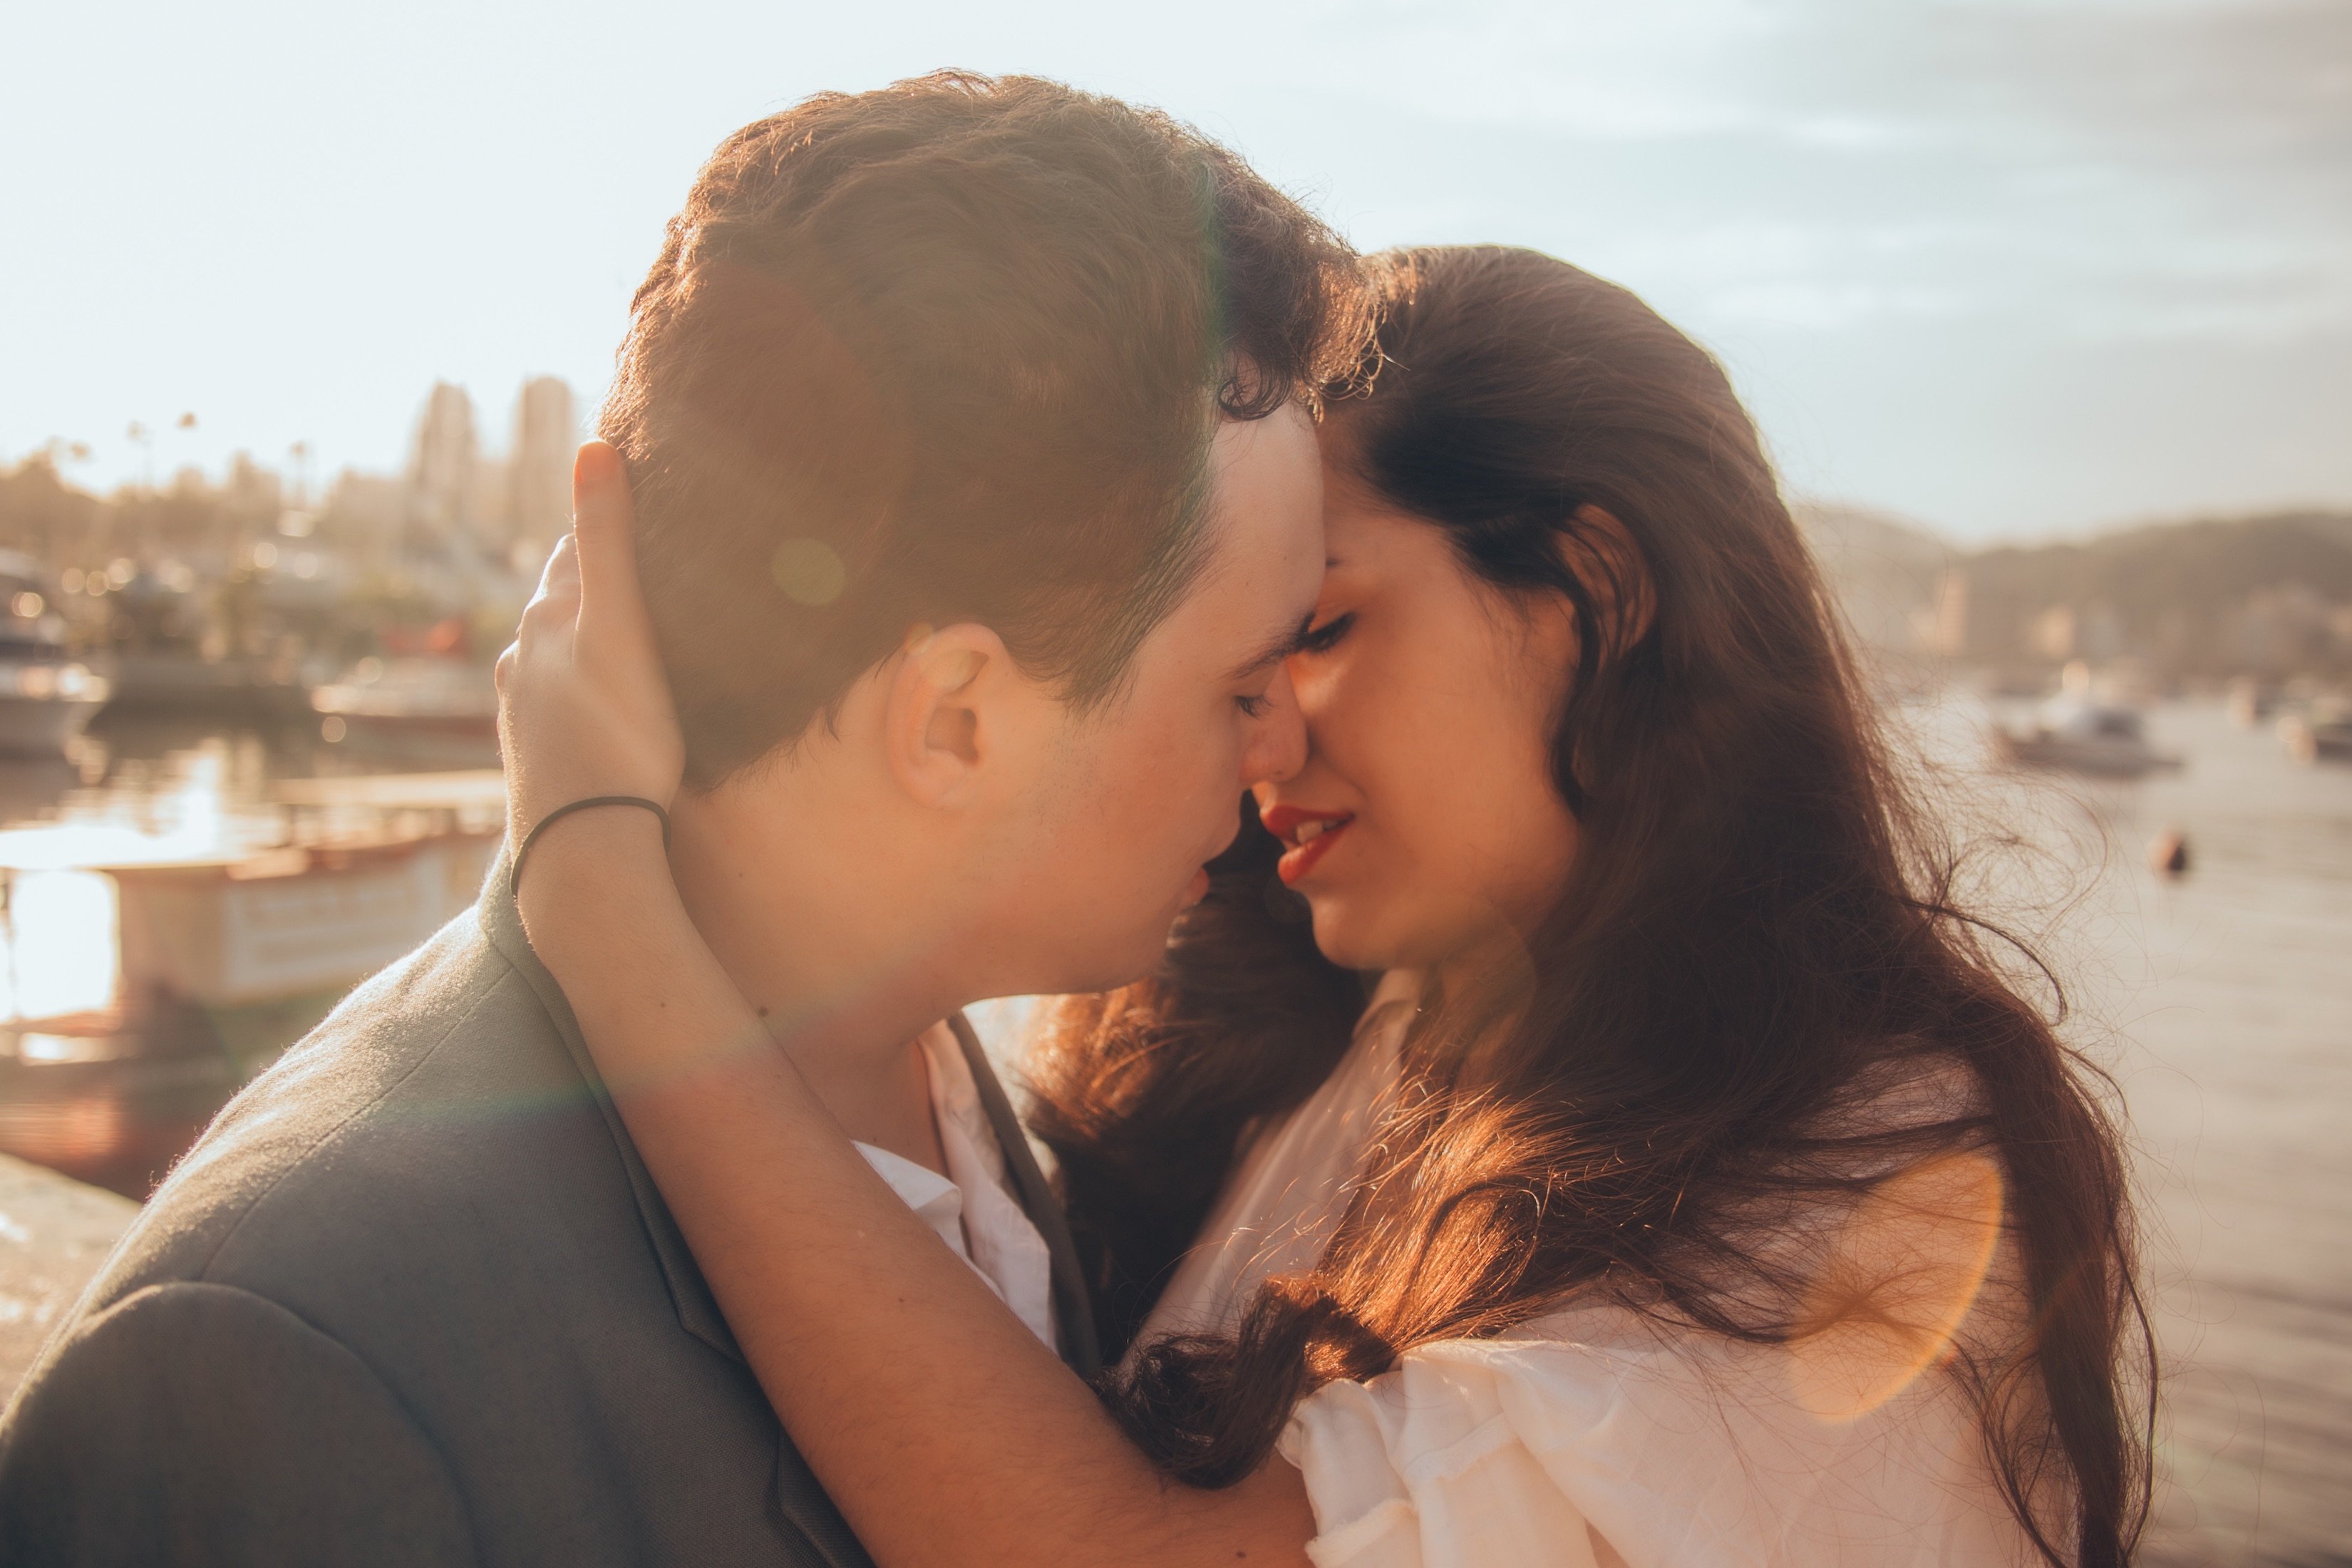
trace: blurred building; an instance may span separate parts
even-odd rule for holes
[[[519,566],[532,571],[570,523],[570,467],[578,438],[575,402],[571,387],[560,378],[543,375],[525,383],[517,399],[512,447],[507,468],[508,490],[503,542],[509,548]]]
[[[234,455],[226,479],[220,488],[219,501],[226,521],[249,531],[274,526],[283,512],[283,486],[279,475],[257,464],[248,452],[239,451]]]
[[[408,515],[408,487],[402,479],[346,468],[337,477],[325,496],[318,526],[320,534],[346,547],[377,557],[397,550]]]
[[[478,452],[471,401],[464,389],[450,383],[436,383],[419,426],[409,473],[408,523],[413,540],[443,540],[471,531],[478,521],[475,502]]]

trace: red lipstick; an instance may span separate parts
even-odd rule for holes
[[[1261,818],[1267,829],[1288,847],[1277,864],[1277,873],[1286,885],[1297,882],[1322,858],[1354,819],[1351,813],[1318,811],[1285,804],[1265,810]]]

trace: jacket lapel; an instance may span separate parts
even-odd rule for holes
[[[640,1218],[683,1331],[751,1373],[686,1243],[628,1133],[587,1048],[566,997],[530,945],[512,897],[509,879],[510,849],[502,849],[492,868],[478,907],[483,929],[491,943],[530,986],[555,1026],[604,1120],[627,1177]],[[867,1555],[781,1426],[769,1502],[780,1529],[798,1535],[828,1568],[874,1568]]]
[[[511,894],[509,871],[510,850],[500,850],[477,907],[488,939],[527,982],[551,1017],[606,1124],[625,1173],[644,1227],[683,1330],[721,1354],[739,1363],[745,1361],[683,1237],[642,1160],[595,1066],[562,991],[529,943]]]
[[[1003,1150],[1008,1170],[1027,1215],[1047,1244],[1050,1254],[1052,1291],[1062,1357],[1082,1378],[1091,1381],[1102,1369],[1089,1298],[1062,1204],[1038,1165],[1018,1118],[974,1030],[961,1013],[947,1020],[970,1068],[984,1110]]]

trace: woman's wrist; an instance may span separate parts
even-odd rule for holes
[[[576,811],[551,822],[533,838],[517,886],[517,906],[533,946],[548,958],[605,928],[618,934],[627,909],[672,886],[661,819],[643,808],[616,805]]]

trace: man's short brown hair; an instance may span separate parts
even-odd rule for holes
[[[636,499],[643,577],[686,731],[690,778],[709,785],[794,737],[918,625],[975,620],[996,630],[1023,666],[1083,706],[1115,691],[1139,644],[1185,593],[1201,563],[1207,449],[1218,417],[1260,417],[1357,359],[1366,323],[1352,257],[1327,228],[1215,144],[1164,116],[1040,79],[942,73],[861,95],[824,94],[730,136],[702,170],[633,307],[633,322],[600,431],[626,458]]]

